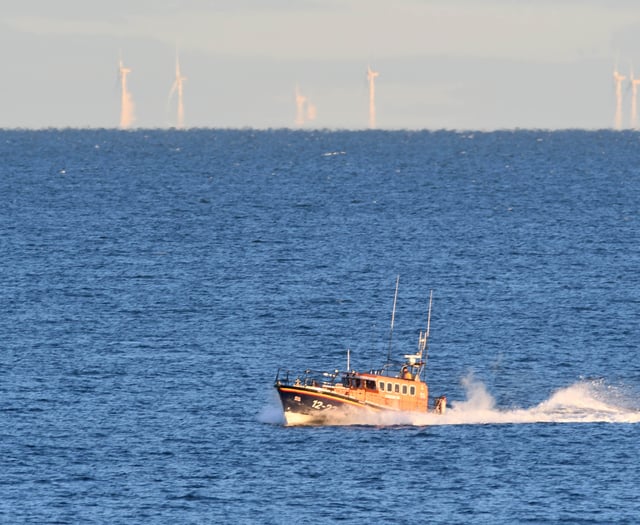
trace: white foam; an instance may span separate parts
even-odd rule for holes
[[[560,423],[600,422],[611,423],[640,423],[640,410],[624,406],[619,392],[600,381],[580,381],[570,386],[557,390],[546,400],[531,408],[522,408],[502,409],[496,407],[494,398],[488,393],[484,384],[470,376],[462,380],[467,394],[467,400],[460,402],[452,402],[452,406],[444,416],[430,414],[420,415],[416,424],[433,425],[466,424],[514,424],[547,422]]]

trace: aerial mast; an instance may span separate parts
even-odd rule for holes
[[[393,333],[395,314],[397,298],[399,281],[399,274],[397,277],[395,290],[393,306],[391,323],[390,332],[388,352],[387,359],[387,365],[389,365],[391,360],[392,337]]]
[[[430,292],[429,300],[428,315],[426,332],[420,331],[419,338],[418,353],[414,356],[406,356],[409,357],[417,357],[419,360],[419,373],[421,373],[425,366],[428,356],[428,341],[430,330],[431,313],[432,301],[432,289]]]
[[[424,357],[425,363],[428,356],[428,340],[430,332],[430,328],[432,305],[432,298],[433,292],[431,289],[429,298],[428,315],[427,325],[426,332],[423,339],[421,337],[420,348],[420,352],[426,351]]]

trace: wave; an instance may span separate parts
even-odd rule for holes
[[[640,409],[633,405],[623,389],[607,385],[603,380],[582,380],[553,392],[550,397],[532,408],[497,408],[495,400],[482,382],[469,375],[461,380],[466,392],[466,399],[462,401],[452,401],[444,415],[429,413],[399,413],[395,412],[346,414],[332,421],[332,425],[362,425],[385,426],[405,425],[416,426],[441,425],[516,424],[549,423],[640,423]],[[272,402],[262,410],[258,418],[262,423],[283,424],[284,420],[278,399],[274,397]]]

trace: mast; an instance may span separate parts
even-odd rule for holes
[[[399,274],[397,277],[395,290],[393,306],[391,322],[389,342],[388,352],[387,359],[387,365],[389,365],[391,360],[392,337],[393,333],[395,314],[397,298],[399,281]]]

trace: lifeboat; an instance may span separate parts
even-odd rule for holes
[[[277,373],[274,385],[279,395],[286,425],[310,425],[362,423],[367,420],[367,415],[378,413],[427,413],[444,414],[446,410],[446,396],[440,396],[429,402],[429,388],[424,378],[428,351],[428,342],[430,326],[432,293],[429,298],[429,311],[426,331],[420,330],[417,353],[403,355],[404,360],[395,363],[390,360],[390,353],[398,285],[397,280],[392,317],[388,360],[382,367],[364,372],[351,370],[347,351],[347,370],[319,371],[308,369],[298,372],[280,368]]]

